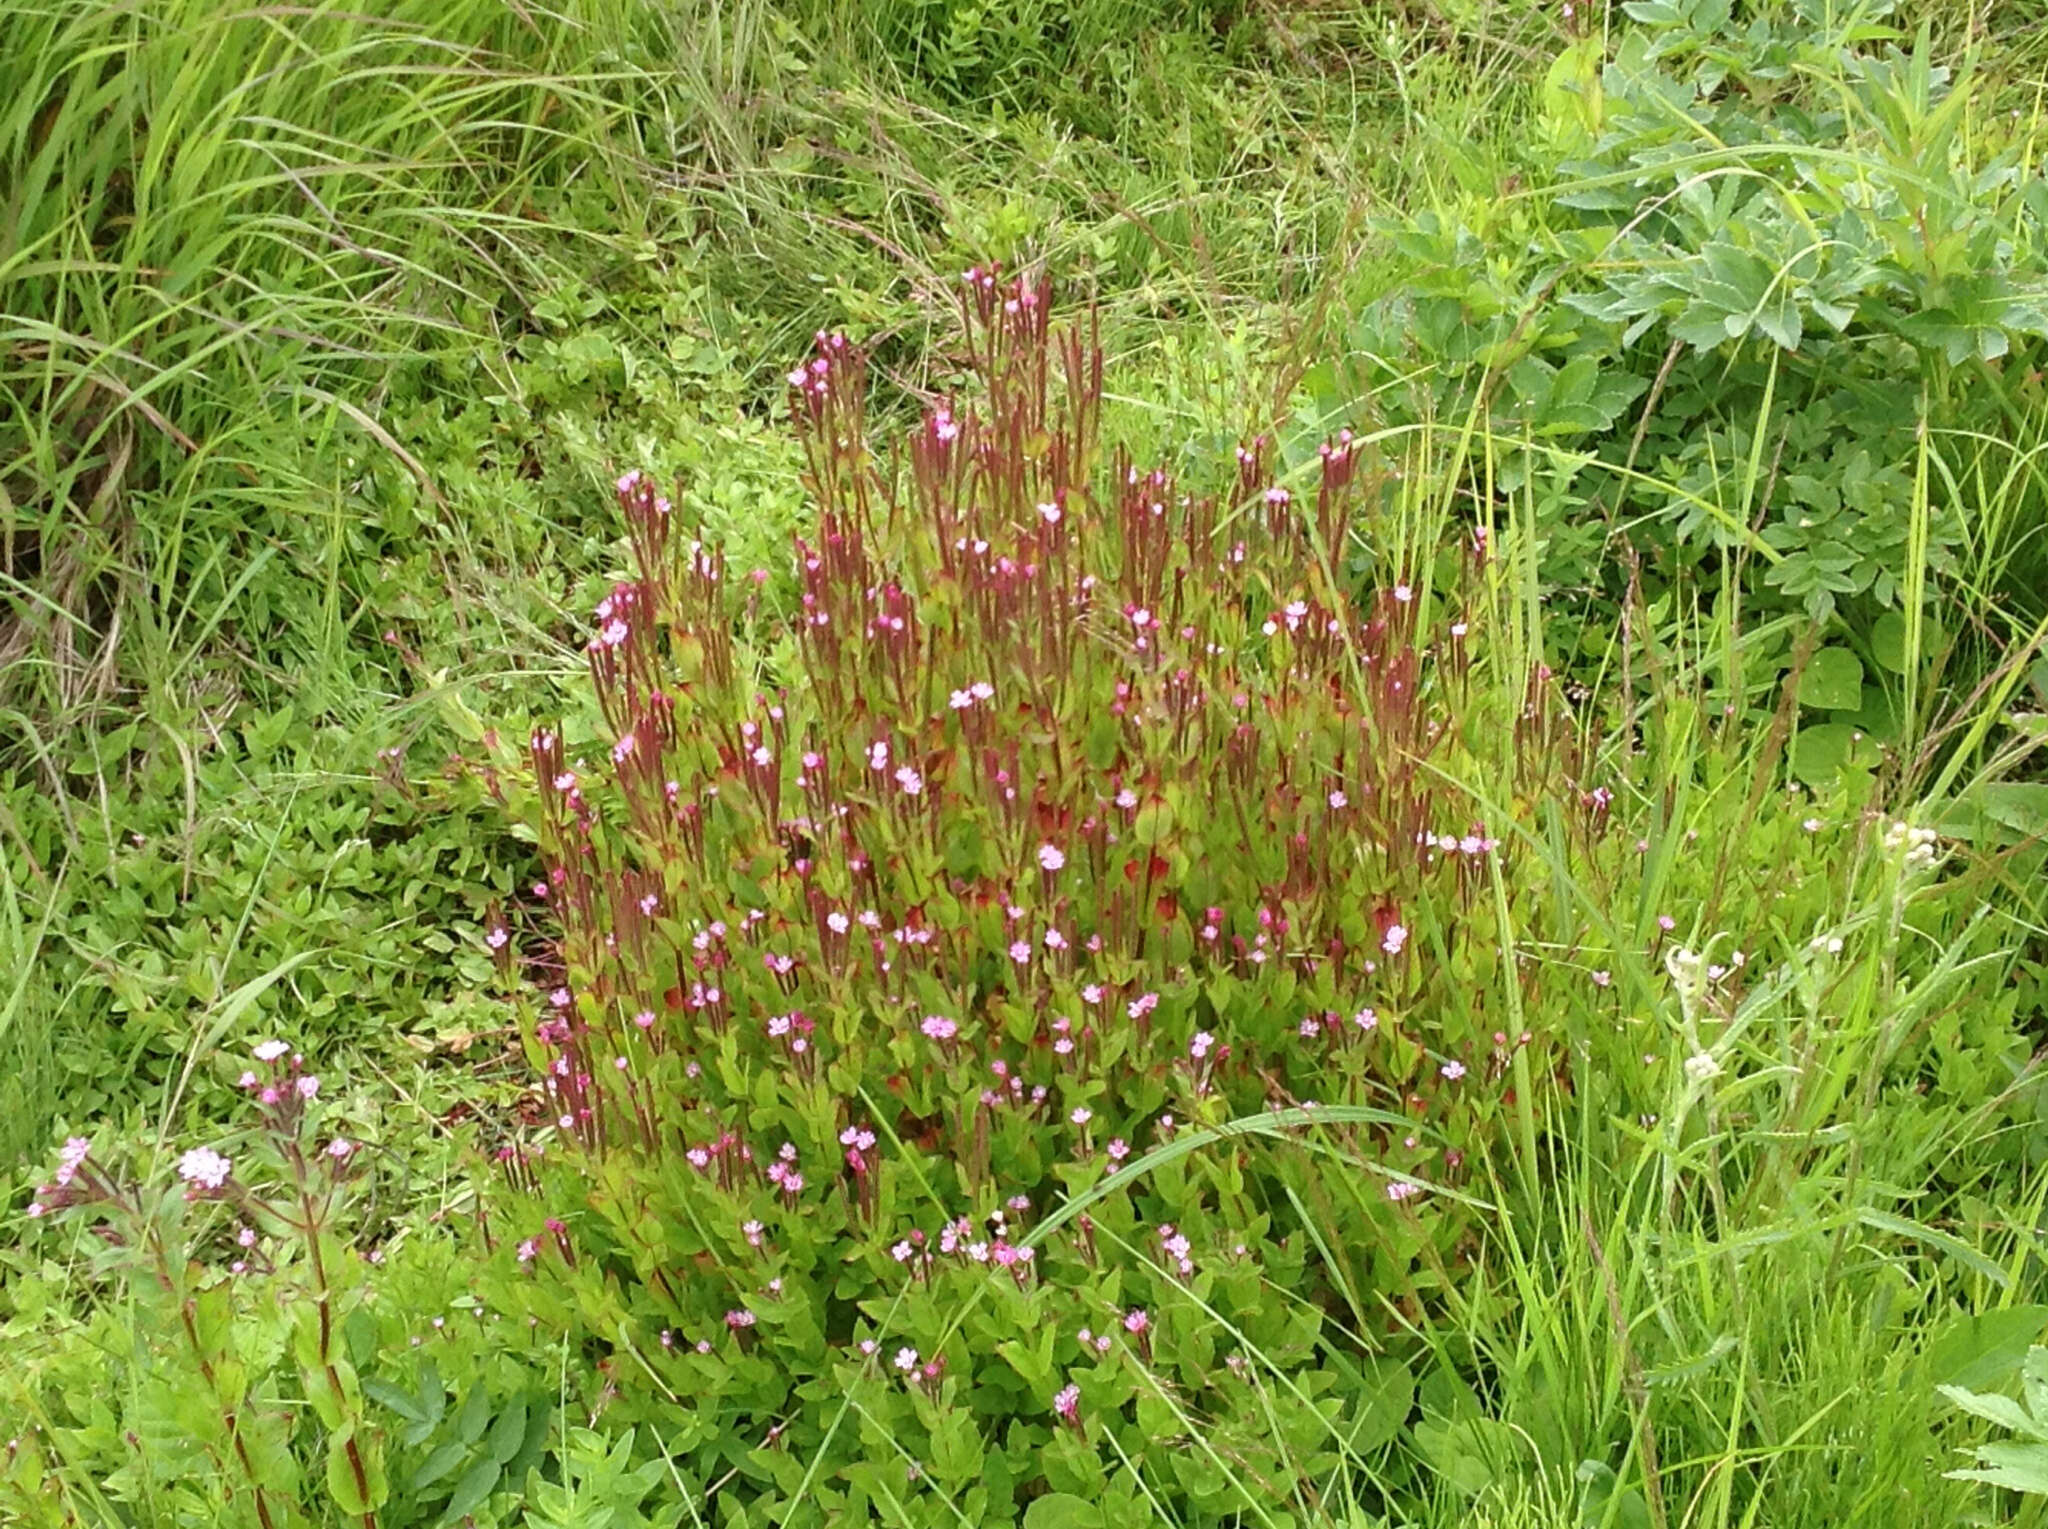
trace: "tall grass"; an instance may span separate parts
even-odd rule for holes
[[[0,651],[0,678],[11,696],[74,715],[132,686],[155,708],[182,709],[201,682],[232,688],[244,679],[220,661],[237,650],[288,670],[306,662],[323,582],[351,576],[327,564],[314,518],[323,488],[307,460],[339,435],[357,458],[389,454],[436,500],[430,469],[406,451],[381,416],[398,372],[451,356],[503,386],[504,342],[552,271],[589,258],[575,247],[634,239],[643,200],[608,145],[620,105],[600,63],[599,5],[566,14],[486,4],[233,8],[155,0],[120,6],[54,0],[6,7],[7,50],[0,58],[0,184],[7,192],[0,232],[0,582],[12,620]],[[587,231],[559,213],[572,192],[608,209]]]

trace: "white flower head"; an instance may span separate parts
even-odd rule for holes
[[[185,1152],[179,1160],[178,1173],[181,1178],[201,1189],[212,1191],[220,1189],[229,1178],[232,1168],[230,1160],[211,1148],[199,1147]]]

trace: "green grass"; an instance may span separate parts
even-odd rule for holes
[[[410,1176],[408,1297],[439,1311],[469,1288],[444,1224],[473,1212],[448,1118],[515,1111],[521,1090],[500,1038],[515,1018],[478,946],[486,907],[531,877],[530,847],[437,772],[467,713],[513,724],[575,703],[584,616],[624,564],[604,484],[641,460],[683,479],[682,509],[747,567],[780,567],[802,506],[798,457],[775,413],[782,370],[822,325],[875,340],[880,414],[899,415],[960,367],[938,297],[968,263],[1038,259],[1086,284],[1130,388],[1110,402],[1124,430],[1163,455],[1319,424],[1324,377],[1362,303],[1410,275],[1377,222],[1431,208],[1525,237],[1534,211],[1513,182],[1563,33],[1554,5],[1470,0],[1279,6],[1009,6],[721,2],[659,10],[568,0],[550,9],[456,1],[241,9],[177,0],[0,0],[0,1171],[0,1192],[34,1183],[54,1138],[103,1118],[163,1139],[226,1097],[212,1052],[281,1029],[344,1058]],[[1293,1521],[1543,1528],[2040,1522],[2039,1506],[1942,1477],[1985,1432],[1939,1398],[1945,1379],[1990,1386],[2045,1290],[2038,1228],[2048,1185],[2033,1047],[2046,1035],[2039,764],[2009,716],[2048,704],[2035,602],[2048,402],[2014,384],[2009,418],[1926,435],[1907,513],[1923,531],[1937,500],[1960,518],[1960,571],[1938,588],[1971,643],[1899,674],[1897,746],[1827,795],[1795,795],[1781,665],[1712,584],[1588,633],[1536,581],[1536,478],[1502,491],[1495,471],[1520,445],[1448,418],[1401,435],[1416,481],[1402,535],[1427,546],[1453,514],[1494,516],[1510,548],[1499,607],[1525,649],[1607,685],[1665,781],[1665,875],[1702,909],[1695,942],[1727,930],[1769,976],[1724,1024],[1728,1080],[1696,1088],[1669,1068],[1654,1092],[1590,1068],[1490,1173],[1498,1218],[1426,1317],[1401,1307],[1412,1351],[1467,1379],[1434,1395],[1389,1447],[1338,1447],[1329,1487]],[[121,1320],[96,1294],[82,1249],[0,1255],[0,1318],[20,1345],[0,1397],[88,1387]],[[2048,31],[2034,6],[1924,7],[1945,49],[1976,45],[1998,110],[2037,113]],[[1907,916],[1856,815],[1874,805],[1963,833],[1969,849],[1939,915]],[[1858,942],[1825,983],[1807,976],[1810,929],[1773,928],[1697,862],[1709,856],[1826,881],[1826,924]],[[92,1524],[155,1522],[152,1505],[101,1494],[114,1425],[92,1419],[51,1496]],[[1614,974],[1629,1003],[1600,1021],[1668,1044],[1685,1020],[1647,959]],[[1933,1031],[1956,1034],[1959,1060],[1893,1074],[1886,1062]],[[1598,888],[1569,888],[1593,921],[1617,918]],[[1817,850],[1796,825],[1812,811],[1840,830]],[[1386,1320],[1390,1302],[1360,1290],[1352,1321]],[[1747,509],[1762,457],[1728,491]],[[677,1490],[690,1523],[718,1508]],[[1958,1076],[2000,1080],[1963,1101]]]

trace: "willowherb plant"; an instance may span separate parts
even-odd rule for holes
[[[124,1425],[134,1450],[127,1466],[95,1487],[115,1499],[164,1504],[220,1522],[274,1529],[304,1520],[306,1504],[323,1496],[339,1522],[374,1524],[389,1494],[381,1432],[370,1420],[344,1325],[362,1323],[366,1270],[350,1232],[364,1179],[361,1144],[337,1132],[321,1094],[321,1078],[282,1040],[260,1043],[239,1081],[257,1113],[255,1125],[222,1147],[195,1145],[162,1164],[74,1136],[60,1150],[57,1168],[27,1207],[31,1220],[79,1220],[90,1230],[92,1282],[133,1304],[116,1326],[127,1341],[108,1348],[136,1367]],[[79,1425],[56,1436],[16,1435],[0,1464],[0,1504],[39,1522],[31,1507],[61,1516],[50,1487],[63,1477],[67,1455],[89,1452],[115,1422],[105,1398],[63,1398]],[[308,1460],[326,1484],[308,1488]],[[13,1501],[9,1486],[31,1494]]]
[[[888,457],[869,450],[862,352],[835,333],[788,379],[817,518],[795,547],[801,609],[778,622],[763,592],[677,529],[669,501],[638,471],[616,484],[637,567],[601,604],[588,655],[603,732],[583,749],[548,727],[530,739],[545,900],[557,930],[531,1041],[556,1142],[503,1149],[521,1185],[586,1201],[518,1248],[534,1312],[564,1319],[566,1297],[619,1346],[608,1379],[705,1486],[733,1471],[768,1506],[902,1496],[906,1470],[977,1521],[1006,1522],[1043,1491],[1134,1494],[1133,1460],[1152,1492],[1200,1520],[1292,1498],[1309,1505],[1335,1465],[1387,1438],[1407,1411],[1375,1377],[1372,1357],[1455,1271],[1479,1200],[1462,1186],[1511,1122],[1523,1147],[1563,1038],[1522,1027],[1545,984],[1585,973],[1510,959],[1518,940],[1570,955],[1581,935],[1525,841],[1540,816],[1548,855],[1608,859],[1610,792],[1579,779],[1583,741],[1540,666],[1489,642],[1489,550],[1483,529],[1375,588],[1350,560],[1376,537],[1391,479],[1366,443],[1342,434],[1290,485],[1255,440],[1209,484],[1186,484],[1102,446],[1103,355],[1090,324],[1055,328],[1048,284],[974,271],[962,303],[975,389],[933,405]]]

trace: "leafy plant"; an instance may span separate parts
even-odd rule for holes
[[[1845,8],[1803,3],[1736,22],[1726,0],[1623,5],[1637,25],[1616,30],[1610,60],[1577,44],[1526,169],[1532,189],[1479,225],[1431,210],[1390,230],[1415,272],[1369,309],[1354,332],[1365,381],[1398,416],[1409,408],[1483,434],[1500,489],[1531,493],[1545,527],[1548,577],[1612,600],[1623,585],[1616,544],[1638,548],[1654,593],[1674,584],[1714,587],[1732,566],[1754,616],[1790,608],[1825,623],[1840,611],[1860,638],[1888,611],[1917,623],[1945,587],[2030,612],[2035,587],[1996,523],[1974,524],[1969,475],[2023,459],[2048,327],[2047,208],[2025,138],[1963,132],[1976,97],[1972,78],[1937,62],[1925,33],[1908,52],[1887,45],[1889,2]],[[1426,378],[1412,404],[1397,379],[1420,362]],[[2020,468],[2028,503],[2039,505],[2037,475]]]

